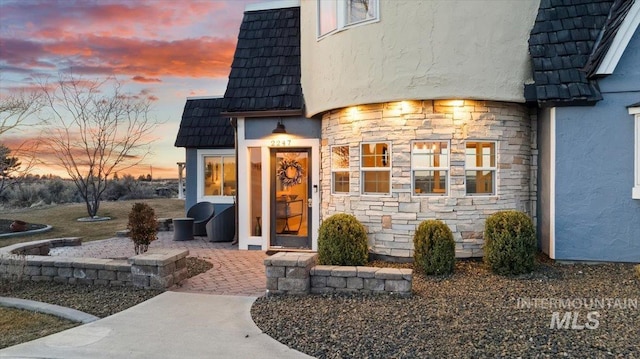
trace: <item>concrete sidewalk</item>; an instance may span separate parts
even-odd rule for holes
[[[250,315],[250,308],[256,297],[227,296],[170,292],[166,292],[145,302],[109,317],[26,343],[0,350],[0,358],[198,358],[312,358],[280,343],[263,333],[253,322]]]

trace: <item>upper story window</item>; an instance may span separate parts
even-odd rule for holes
[[[440,141],[436,142],[416,141],[412,143],[411,158],[413,194],[418,196],[423,195],[446,195],[447,193],[449,166],[449,141]]]
[[[354,25],[378,20],[379,16],[378,0],[317,0],[318,18],[318,37],[322,37],[333,32],[338,31],[347,27]]]
[[[391,163],[390,144],[385,142],[379,142],[375,143],[362,143],[361,148],[361,159],[360,163],[361,171],[360,177],[362,194],[391,194]]]
[[[333,146],[331,149],[331,161],[332,183],[332,194],[342,194],[349,193],[350,176],[349,173],[349,146]]]
[[[466,192],[469,195],[496,195],[496,173],[497,169],[496,160],[496,142],[467,142],[465,152],[465,170]]]

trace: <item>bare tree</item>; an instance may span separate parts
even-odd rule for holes
[[[126,94],[116,79],[110,78],[103,80],[86,80],[68,75],[60,75],[54,87],[45,82],[41,82],[41,87],[52,115],[48,137],[44,143],[56,158],[58,164],[64,169],[76,186],[86,205],[87,212],[90,217],[96,217],[100,206],[101,198],[109,183],[107,179],[111,174],[134,166],[140,163],[149,152],[150,134],[157,122],[149,118],[150,99]]]
[[[12,93],[1,97],[0,102],[0,135],[1,135],[10,130],[14,129],[23,124],[26,119],[32,117],[43,107],[42,96],[38,91],[21,91],[23,92]]]
[[[38,112],[43,108],[42,93],[35,91],[21,91],[13,92],[0,96],[0,131],[1,139],[6,140],[7,136],[10,131],[16,133],[20,131],[22,127],[27,127],[25,121],[35,119],[38,121],[31,121],[33,125],[39,123]],[[14,141],[9,147],[6,143],[0,142],[0,195],[8,188],[13,185],[19,184],[29,173],[34,166],[37,158],[35,155],[39,141],[37,136],[29,140]]]

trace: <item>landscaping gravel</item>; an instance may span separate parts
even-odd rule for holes
[[[274,296],[259,298],[252,307],[252,318],[266,334],[295,349],[319,358],[409,358],[560,357],[593,358],[601,357],[640,358],[640,279],[634,276],[634,267],[628,264],[587,265],[583,264],[565,265],[543,262],[533,274],[514,277],[502,277],[490,273],[478,261],[458,261],[455,274],[448,276],[424,276],[414,271],[413,296],[409,298],[381,296],[318,295],[299,297]],[[577,312],[576,326],[588,324],[596,329],[550,329],[553,312],[558,312],[560,320],[568,310]],[[627,308],[589,308],[592,299],[626,299]],[[554,300],[570,301],[587,305],[564,310],[550,303]],[[598,325],[588,321],[587,314],[592,311],[597,312]],[[540,300],[528,309],[523,304],[526,298]],[[385,266],[412,266],[404,265],[376,263]]]
[[[12,282],[0,280],[0,296],[12,297],[32,300],[64,306],[85,312],[102,318],[119,312],[142,302],[162,293],[163,291],[138,289],[130,287],[111,287],[95,285],[73,285],[50,282]],[[188,278],[204,272],[212,268],[212,264],[201,259],[188,257],[187,262]]]

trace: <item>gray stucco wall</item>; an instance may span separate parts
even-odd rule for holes
[[[197,201],[197,149],[193,148],[186,148],[186,177],[185,210],[185,215],[187,209],[194,205]]]
[[[537,223],[538,243],[539,247],[544,253],[549,254],[550,248],[550,178],[551,150],[550,145],[551,141],[550,124],[550,109],[541,109],[538,115],[538,148],[539,152],[538,161],[538,198],[537,207],[538,219]]]
[[[556,148],[556,258],[570,260],[592,260],[640,262],[640,200],[631,199],[631,190],[633,186],[634,150],[634,121],[626,107],[640,100],[640,30],[637,30],[613,74],[599,81],[604,98],[593,107],[557,108]]]
[[[245,139],[260,139],[270,135],[275,128],[280,119],[283,123],[288,134],[302,138],[320,138],[321,130],[321,120],[316,118],[296,117],[289,117],[275,118],[264,117],[260,118],[245,118]]]

